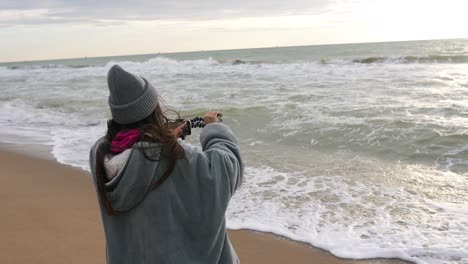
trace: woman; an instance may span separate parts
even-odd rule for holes
[[[107,263],[240,263],[228,237],[225,224],[225,213],[231,197],[243,180],[243,165],[236,139],[228,126],[217,122],[217,112],[208,112],[204,118],[206,126],[202,129],[200,137],[201,149],[178,142],[182,127],[172,130],[167,127],[167,119],[159,106],[157,92],[147,80],[125,71],[119,65],[114,65],[108,73],[109,105],[112,115],[106,135],[95,143],[90,152],[90,165],[100,204],[106,240]]]

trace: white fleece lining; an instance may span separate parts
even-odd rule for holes
[[[110,155],[112,154],[107,155],[104,159],[104,164],[107,178],[110,180],[114,179],[121,171],[126,163],[130,155],[132,149],[130,148],[131,149],[127,149],[121,153],[116,155]],[[110,183],[109,181],[108,184]]]

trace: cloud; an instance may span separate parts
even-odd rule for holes
[[[22,1],[0,0],[0,25],[38,24],[57,23],[71,23],[75,22],[84,23],[124,23],[130,21],[161,20],[211,20],[250,17],[259,17],[281,15],[302,15],[315,13],[326,12],[329,5],[336,1],[330,0],[291,0],[287,1],[281,0],[240,0],[236,1],[228,0],[204,0],[200,1],[176,0],[137,0],[133,1],[115,0],[103,0],[99,1],[93,0],[54,0],[36,1],[26,0]]]

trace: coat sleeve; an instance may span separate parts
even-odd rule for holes
[[[241,158],[239,146],[231,129],[227,126],[221,123],[212,123],[205,126],[201,132],[200,139],[202,149],[210,162],[210,171],[217,177],[226,177],[229,182],[230,190],[230,196],[232,196],[236,190],[241,184],[243,180],[244,166],[242,158]]]

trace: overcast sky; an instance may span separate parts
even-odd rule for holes
[[[46,0],[42,1],[24,0],[0,0],[0,61],[12,61],[101,56],[201,50],[342,43],[448,38],[468,38],[468,32],[468,1],[462,0],[238,0],[201,0],[197,1],[179,0],[139,0],[131,1],[113,0]]]

